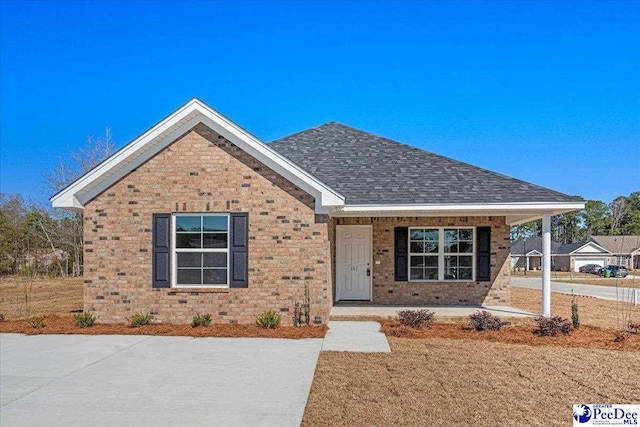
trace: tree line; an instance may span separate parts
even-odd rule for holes
[[[23,275],[44,274],[65,276],[69,275],[78,276],[82,275],[83,251],[82,226],[82,214],[44,206],[26,200],[20,195],[0,194],[0,274]],[[103,136],[96,138],[88,137],[85,146],[71,153],[69,157],[60,160],[45,178],[48,191],[52,194],[62,189],[110,155],[114,150],[115,145],[108,127]]]
[[[597,200],[587,200],[585,208],[579,211],[553,216],[551,220],[551,230],[552,240],[565,244],[583,241],[594,235],[640,235],[640,191],[636,191],[627,196],[620,196],[608,203]],[[514,241],[521,238],[541,235],[542,221],[538,220],[512,227],[510,240]]]

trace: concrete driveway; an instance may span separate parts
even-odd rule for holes
[[[3,427],[18,426],[138,426],[143,425],[166,426],[300,426],[323,339],[292,340],[246,338],[209,338],[126,336],[49,335],[27,336],[16,334],[0,334],[0,423]]]

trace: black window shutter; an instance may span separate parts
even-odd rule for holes
[[[491,249],[491,227],[478,227],[476,230],[476,236],[477,242],[476,247],[477,251],[476,266],[476,281],[491,281],[490,261]]]
[[[395,241],[394,256],[395,264],[394,277],[395,281],[408,281],[408,227],[395,227]]]
[[[230,216],[230,234],[229,238],[230,264],[230,279],[229,288],[248,288],[248,229],[249,225],[248,220],[248,213],[232,213]]]
[[[152,288],[167,288],[171,287],[171,283],[170,279],[171,275],[170,263],[171,255],[171,228],[170,224],[171,214],[153,214],[152,262]]]

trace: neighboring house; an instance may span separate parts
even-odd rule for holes
[[[631,269],[640,269],[640,236],[636,235],[617,235],[615,236],[591,236],[589,240],[595,243],[609,252],[609,255],[606,260],[606,264],[623,265]]]
[[[511,243],[511,267],[524,270],[540,270],[542,267],[542,236],[532,236],[534,237],[522,238]],[[563,245],[555,241],[551,241],[551,253],[552,265],[555,265],[555,260],[558,255],[558,248]]]
[[[594,264],[602,266],[613,264],[635,269],[640,268],[640,236],[593,236],[585,241],[567,244],[563,244],[553,241],[551,243],[552,270],[579,271],[580,267],[589,264]],[[530,270],[537,270],[541,268],[542,238],[538,236],[517,240],[511,244],[511,268],[520,268]]]
[[[259,312],[277,308],[289,324],[296,302],[303,302],[308,288],[312,322],[326,323],[333,303],[346,301],[398,305],[439,304],[484,304],[503,305],[509,303],[509,243],[510,225],[542,218],[547,225],[551,215],[578,210],[585,206],[582,200],[335,123],[329,123],[267,144],[263,143],[195,98],[51,198],[53,206],[84,212],[85,310],[91,310],[104,322],[122,322],[134,312],[150,312],[158,322],[188,323],[195,313],[209,312],[217,322],[253,323]]]

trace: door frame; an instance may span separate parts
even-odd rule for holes
[[[336,293],[335,297],[335,301],[367,301],[367,299],[359,300],[354,300],[340,299],[339,268],[340,268],[338,248],[341,247],[342,239],[342,234],[339,230],[346,228],[365,228],[369,230],[369,266],[371,273],[368,277],[369,291],[369,296],[368,301],[373,302],[373,277],[374,273],[373,268],[374,264],[373,259],[373,225],[336,225],[336,249],[335,276],[336,279],[335,288]]]

